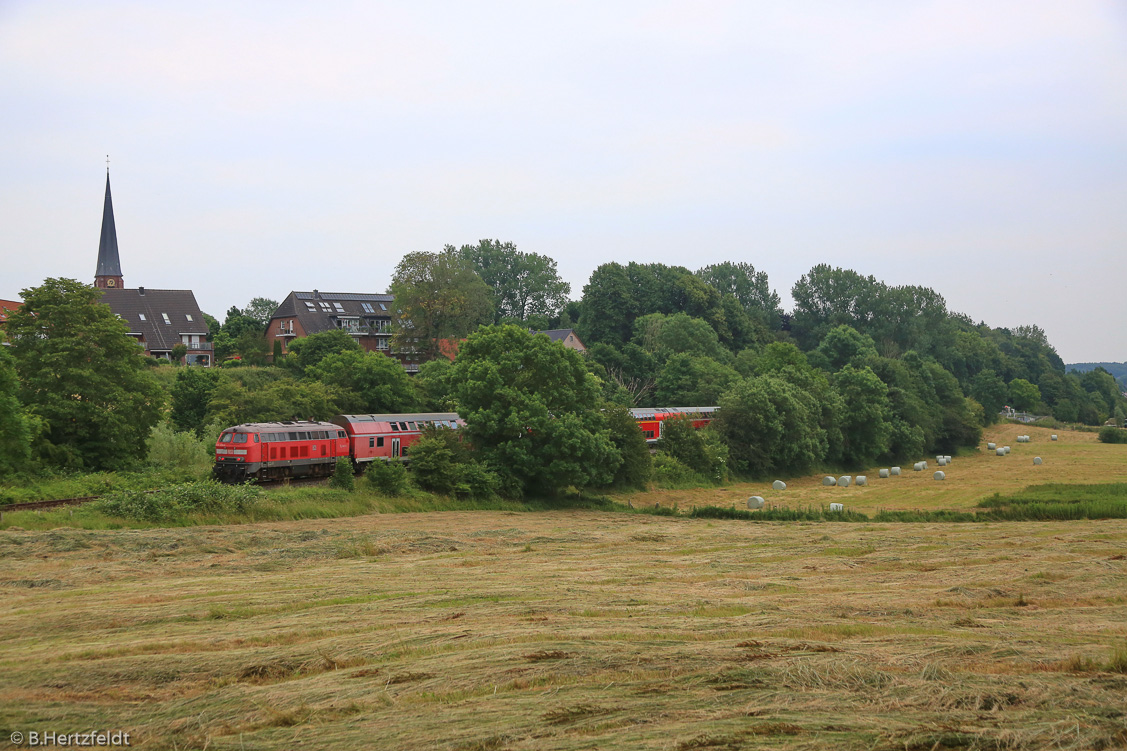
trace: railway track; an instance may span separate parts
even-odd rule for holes
[[[80,505],[100,498],[100,496],[85,496],[72,498],[48,500],[32,502],[18,503],[0,506],[0,513],[15,511],[30,510],[38,510],[63,506],[76,505]]]

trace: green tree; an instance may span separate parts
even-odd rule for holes
[[[728,447],[719,439],[719,435],[710,430],[694,428],[691,419],[687,417],[679,417],[662,421],[662,436],[658,443],[659,450],[705,478],[719,482],[727,479]]]
[[[453,365],[450,361],[443,357],[422,364],[412,380],[424,409],[428,411],[439,412],[447,412],[456,411],[456,405],[454,399],[454,385],[451,380],[451,373]]]
[[[21,399],[30,413],[43,422],[37,451],[48,463],[75,468],[116,469],[144,458],[146,441],[163,408],[163,391],[146,366],[141,348],[129,337],[124,323],[105,305],[99,304],[100,290],[69,279],[47,279],[41,286],[21,291],[25,304],[8,318],[7,329],[21,385]]]
[[[179,342],[172,346],[170,355],[173,363],[178,365],[183,364],[183,359],[187,353],[187,347],[183,342]]]
[[[528,321],[534,317],[543,318],[542,327],[547,325],[547,319],[556,316],[567,303],[570,285],[559,278],[555,261],[547,256],[518,251],[513,243],[485,239],[474,245],[463,245],[458,251],[460,256],[469,263],[483,281],[493,289],[495,323],[505,320]]]
[[[279,305],[276,301],[261,297],[255,297],[249,302],[247,306],[240,311],[243,316],[254,320],[260,324],[260,328],[264,331],[273,315]]]
[[[492,290],[451,245],[440,253],[416,252],[405,255],[396,268],[390,289],[396,298],[396,309],[393,319],[393,342],[398,352],[419,354],[424,360],[436,358],[440,353],[440,342],[444,340],[459,340],[493,318]]]
[[[757,320],[768,330],[776,330],[779,326],[782,314],[780,297],[769,285],[767,274],[756,270],[752,264],[744,262],[724,262],[707,266],[698,270],[696,275],[723,294],[730,294],[750,317]]]
[[[971,381],[970,390],[971,396],[982,405],[986,419],[990,423],[996,422],[999,414],[1007,402],[1009,393],[1006,384],[993,369],[984,369],[975,375]]]
[[[344,413],[386,413],[411,412],[418,408],[416,393],[404,368],[399,362],[379,352],[363,352],[356,350],[328,354],[316,364],[306,369],[305,376],[319,381],[335,389],[338,395],[337,404]]]
[[[600,411],[600,384],[588,371],[580,355],[543,335],[534,336],[516,326],[503,326],[480,330],[470,336],[459,351],[452,374],[460,416],[466,421],[465,438],[481,452],[488,465],[510,480],[506,484],[515,491],[556,492],[569,486],[582,487],[611,483],[622,459],[611,440],[605,417]]]
[[[315,366],[328,356],[332,354],[354,351],[360,351],[360,346],[350,334],[340,329],[332,329],[327,331],[316,333],[306,337],[296,339],[289,344],[289,355],[286,359],[287,364],[300,372],[307,368]]]
[[[1010,406],[1019,411],[1032,411],[1040,404],[1041,400],[1040,390],[1036,385],[1024,379],[1019,378],[1011,381],[1008,386],[1010,399]]]
[[[772,375],[765,375],[744,380],[721,399],[719,411],[712,424],[729,448],[731,465],[734,470],[760,476],[770,473],[802,472],[810,469],[827,457],[826,432],[819,424],[819,406],[811,395],[795,384]]]
[[[605,414],[612,442],[622,457],[622,463],[618,466],[611,484],[624,488],[644,489],[651,479],[653,462],[648,445],[633,416],[627,408],[615,405],[608,405],[605,410]]]
[[[179,370],[171,390],[171,422],[176,431],[185,432],[191,431],[199,435],[204,425],[209,403],[219,380],[219,372],[213,369],[192,367]]]
[[[888,388],[869,367],[856,368],[852,365],[847,365],[834,375],[833,382],[845,405],[841,418],[842,452],[843,460],[856,466],[863,466],[871,463],[889,450],[892,433],[892,410],[888,395]]]
[[[269,347],[262,333],[251,330],[244,330],[237,338],[235,342],[235,349],[245,364],[257,366],[265,365]]]
[[[588,346],[598,343],[604,343],[616,348],[622,347],[632,337],[634,320],[638,313],[634,299],[634,285],[625,268],[618,263],[607,263],[596,268],[584,289],[580,309],[580,335]]]
[[[263,334],[265,329],[265,325],[257,320],[244,314],[241,310],[236,307],[231,307],[228,311],[222,329],[232,340],[238,340],[239,337],[246,332],[253,332],[259,335]]]
[[[0,477],[26,469],[31,452],[32,430],[31,423],[19,400],[19,385],[15,365],[7,347],[0,346]]]
[[[870,359],[878,354],[872,338],[859,332],[850,326],[840,325],[831,329],[823,338],[816,351],[825,358],[832,371],[840,370],[848,364],[862,366]]]
[[[289,376],[270,380],[244,380],[239,377],[248,373],[254,373],[256,369],[239,369],[234,371],[223,371],[209,401],[205,424],[217,423],[227,426],[250,422],[260,422],[290,420],[326,420],[338,412],[336,392],[321,382],[314,380],[298,381]],[[279,372],[272,368],[263,370],[269,373]]]
[[[655,313],[636,318],[634,342],[662,361],[679,353],[690,353],[700,355],[724,362],[731,360],[731,356],[721,345],[717,333],[705,320],[680,313],[669,315]]]
[[[671,357],[661,370],[655,384],[656,400],[658,404],[668,406],[715,406],[721,397],[740,377],[734,369],[707,357],[685,353],[680,353]]]

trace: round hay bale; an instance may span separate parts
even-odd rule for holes
[[[999,456],[1005,456],[1006,454],[1005,449],[1001,447],[1000,447],[996,449],[996,455]]]
[[[879,469],[879,476],[881,479],[890,477],[890,469]]]
[[[852,476],[842,476],[838,478],[837,483],[839,487],[848,487],[852,482]]]
[[[779,480],[775,480],[772,485],[773,489],[778,491],[781,490],[785,490],[787,486],[785,482]]]
[[[825,476],[823,480],[823,486],[835,486],[837,481],[834,477],[830,476]]]
[[[855,484],[858,486],[867,486],[867,476],[860,475],[855,477]]]
[[[1002,447],[1007,456],[1012,451],[1011,447],[1007,445],[1007,446]]]
[[[1051,441],[1057,441],[1058,439],[1058,435],[1054,434],[1052,434],[1051,437]]]
[[[937,481],[945,479],[945,473],[942,471],[936,471],[932,477]]]
[[[952,456],[948,455],[946,456],[945,457],[946,462],[949,466],[952,462]]]
[[[830,503],[830,512],[843,512],[844,507],[842,503]]]
[[[917,462],[913,465],[914,471],[921,472],[926,469],[926,462],[922,461]]]
[[[937,462],[940,467],[946,466],[947,465],[947,461],[945,457],[941,456],[937,458]]]
[[[1040,457],[1034,457],[1033,461],[1034,465],[1041,465],[1042,463],[1042,458]]]
[[[997,447],[996,443],[991,442],[987,444],[987,448],[992,451],[996,449]]]
[[[764,498],[759,496],[750,496],[747,501],[747,505],[748,509],[755,510],[762,509],[765,504]]]
[[[895,476],[901,476],[901,467],[895,466],[890,468],[890,475]]]

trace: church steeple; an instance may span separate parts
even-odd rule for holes
[[[113,211],[108,168],[107,175],[104,206],[96,274],[94,282],[95,286],[101,288],[124,288],[124,282],[120,267],[116,229]]]

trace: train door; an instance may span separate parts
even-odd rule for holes
[[[400,455],[400,451],[401,439],[398,437],[392,437],[392,445],[391,454],[393,458],[398,458]]]

